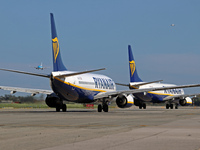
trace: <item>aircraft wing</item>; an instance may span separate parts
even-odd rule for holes
[[[187,97],[190,97],[200,95],[200,93],[196,93],[198,94],[185,94],[172,96],[168,96],[163,99],[165,101],[179,99],[183,99]]]
[[[94,95],[94,99],[100,99],[110,97],[114,97],[118,95],[129,94],[143,93],[144,91],[144,93],[150,91],[156,91],[163,90],[172,89],[185,88],[196,87],[200,86],[200,84],[189,84],[191,85],[187,85],[173,86],[166,87],[152,88],[136,89],[129,90],[119,91],[108,92],[100,93],[95,96]]]
[[[11,94],[18,92],[32,93],[31,94],[31,96],[33,96],[37,94],[50,94],[54,92],[50,90],[39,89],[35,89],[25,88],[15,87],[1,86],[0,85],[0,89],[5,90],[11,91]]]
[[[116,83],[116,85],[125,86],[129,86],[127,87],[132,86],[139,87],[140,86],[149,84],[154,83],[160,82],[164,80],[158,80],[156,81],[146,82],[137,84],[133,84],[133,85],[128,84]]]
[[[0,70],[5,71],[13,72],[18,73],[31,75],[43,77],[49,78],[50,76],[51,75],[43,74],[33,73],[22,71],[14,70],[8,69],[4,69],[0,68]]]
[[[50,78],[51,75],[45,74],[41,74],[28,72],[15,70],[8,69],[4,69],[0,68],[0,70],[5,71],[13,72],[17,73],[26,74],[30,75],[43,77],[48,78]],[[97,69],[93,70],[83,71],[71,73],[59,75],[55,76],[57,77],[68,77],[77,75],[89,73],[98,71],[107,69],[105,68],[100,68],[102,69]]]

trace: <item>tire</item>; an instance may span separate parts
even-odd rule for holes
[[[56,112],[60,112],[60,106],[56,106]]]
[[[170,109],[173,109],[173,104],[170,104]]]
[[[169,104],[166,104],[166,109],[169,109]]]
[[[98,112],[102,112],[102,105],[100,103],[98,106]]]
[[[108,105],[106,104],[103,105],[103,110],[104,112],[108,112]]]
[[[62,107],[62,111],[65,112],[67,111],[67,107],[66,104],[63,104]]]
[[[143,109],[146,109],[146,103],[143,103],[142,105]]]
[[[142,104],[139,104],[139,109],[142,109]]]

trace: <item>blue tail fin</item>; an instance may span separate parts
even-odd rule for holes
[[[129,64],[130,78],[130,82],[142,82],[142,81],[139,77],[137,73],[136,67],[134,59],[132,52],[131,47],[132,46],[128,45],[129,60]]]
[[[61,57],[60,49],[57,35],[56,30],[54,19],[53,15],[54,14],[50,13],[51,27],[52,40],[52,44],[53,60],[53,71],[62,71],[67,70],[65,66],[63,64]]]

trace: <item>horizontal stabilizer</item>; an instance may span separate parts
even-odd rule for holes
[[[148,82],[144,82],[140,83],[142,82],[139,83],[135,82],[137,83],[134,82],[132,86],[130,82],[130,84],[126,84],[116,83],[116,85],[125,86],[126,86],[130,87],[128,86],[132,87],[130,86],[138,87],[143,85],[152,84],[150,83],[155,83],[163,81],[164,80],[159,80],[155,81]]]
[[[125,86],[129,87],[129,84],[116,83],[115,82],[116,85]]]
[[[156,81],[146,82],[140,83],[136,84],[138,83],[134,84],[136,83],[131,84],[130,82],[130,87],[134,86],[132,87],[137,87],[150,84],[160,82],[164,81],[162,80],[158,80]]]
[[[49,78],[50,76],[51,75],[41,74],[33,73],[21,71],[16,70],[4,69],[0,69],[0,70],[12,72],[18,73],[31,75],[43,77]]]
[[[99,69],[93,70],[78,72],[66,74],[58,75],[54,76],[56,77],[62,77],[60,78],[64,77],[68,77],[82,74],[94,72],[102,70],[105,70],[107,68],[103,68]]]

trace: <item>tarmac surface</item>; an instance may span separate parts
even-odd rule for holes
[[[139,110],[136,106],[129,109],[110,109],[108,113],[103,112],[99,113],[95,110],[89,109],[69,109],[68,112],[57,112],[53,109],[0,109],[0,149],[11,150],[34,150],[38,149],[45,150],[69,150],[83,150],[87,149],[104,150],[134,150],[132,149],[141,150],[200,150],[200,107],[181,107],[177,110],[167,110],[160,106],[156,107],[149,107],[145,110]]]

